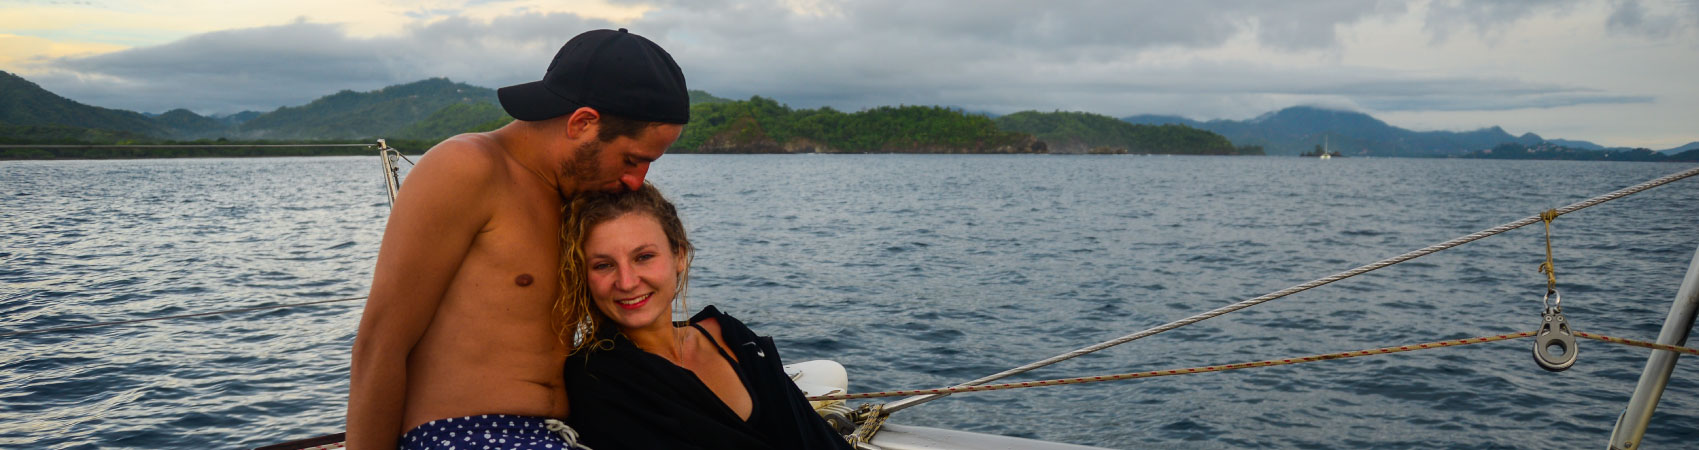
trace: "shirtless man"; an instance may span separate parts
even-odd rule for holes
[[[347,428],[348,447],[355,450],[419,448],[451,437],[460,448],[565,448],[573,433],[557,421],[569,413],[562,373],[565,352],[552,317],[558,290],[560,218],[564,198],[581,191],[639,188],[648,168],[678,138],[689,115],[688,96],[682,72],[667,52],[647,39],[621,29],[589,31],[570,40],[553,59],[543,80],[499,89],[498,96],[504,109],[517,120],[493,132],[458,135],[436,146],[412,169],[396,200],[381,244],[371,290],[354,344]]]

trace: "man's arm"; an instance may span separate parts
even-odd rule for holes
[[[477,234],[492,216],[485,200],[499,162],[473,144],[453,138],[436,147],[410,171],[392,209],[379,252],[372,285],[353,347],[349,404],[346,424],[348,447],[355,450],[395,449],[400,435],[406,402],[408,356],[427,328]]]

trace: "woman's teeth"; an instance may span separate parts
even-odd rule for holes
[[[619,300],[615,302],[622,305],[634,305],[648,299],[653,293],[644,295],[625,300]]]

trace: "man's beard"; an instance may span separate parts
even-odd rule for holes
[[[560,169],[561,173],[582,187],[586,187],[583,183],[595,181],[600,175],[597,171],[597,160],[603,146],[602,142],[593,139],[580,145],[575,151],[575,155],[569,160],[563,162]]]

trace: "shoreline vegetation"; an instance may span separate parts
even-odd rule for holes
[[[0,148],[0,161],[206,158],[345,156],[376,156],[378,152],[374,141],[371,147],[348,147],[356,141],[303,142],[297,141],[218,142],[189,141],[136,143],[147,147],[107,147],[120,144],[68,144],[73,146]],[[1699,162],[1699,149],[1672,155],[1665,155],[1646,149],[1611,151],[1580,150],[1560,147],[1533,148],[1508,142],[1492,149],[1451,156],[1379,156],[1384,158],[1536,160],[1650,162]],[[1069,155],[1182,155],[1222,156],[1226,153],[1132,153],[1123,148],[1101,146],[1089,148],[1082,152],[1057,153],[1042,151],[1020,151],[1012,147],[1002,147],[989,151],[940,151],[936,148],[894,149],[890,151],[838,151],[823,147],[807,147],[814,141],[798,141],[788,146],[763,141],[749,146],[712,148],[706,151],[683,149],[668,150],[674,154],[948,154],[1046,154]],[[390,146],[410,156],[422,155],[434,141],[390,141]],[[219,145],[219,147],[175,147],[178,145]],[[267,147],[272,145],[293,145],[287,148]],[[1035,145],[1044,146],[1045,142],[1037,141]],[[1269,156],[1258,153],[1251,156]],[[1301,155],[1313,158],[1318,155]]]
[[[692,121],[668,152],[682,154],[840,154],[863,153],[1291,156],[1328,138],[1346,151],[1338,156],[1635,161],[1699,161],[1699,142],[1661,152],[1644,149],[1603,148],[1581,141],[1546,140],[1530,133],[1515,138],[1495,127],[1471,132],[1413,132],[1392,127],[1361,113],[1294,106],[1250,121],[1198,121],[1168,116],[1115,117],[1077,111],[1023,111],[1001,116],[942,106],[896,105],[846,112],[827,107],[801,110],[761,96],[735,101],[701,91],[690,91]],[[181,108],[154,115],[86,105],[59,96],[15,75],[0,71],[0,160],[183,158],[366,155],[378,153],[374,147],[351,147],[347,144],[375,144],[379,138],[407,154],[418,154],[459,133],[490,131],[512,122],[497,103],[494,90],[436,78],[364,92],[341,91],[299,106],[287,106],[265,113],[250,111],[207,117]]]
[[[937,106],[884,106],[852,113],[844,113],[828,107],[816,109],[794,109],[770,99],[755,96],[746,101],[731,101],[715,98],[699,101],[691,106],[691,122],[669,152],[707,154],[744,153],[938,153],[953,154],[984,153],[1001,154],[1050,152],[1046,143],[1029,134],[1002,130],[989,118]]]
[[[1218,135],[1204,135],[1180,126],[1164,125],[1161,133],[1141,139],[1148,141],[1200,139],[1208,143],[1171,147],[1119,145],[1096,138],[1058,139],[1054,145],[1031,134],[999,131],[978,120],[961,120],[940,107],[885,107],[852,115],[825,109],[795,114],[803,124],[799,128],[817,132],[806,118],[821,116],[862,126],[905,116],[932,117],[938,121],[930,126],[959,130],[959,134],[915,134],[924,138],[892,135],[876,140],[857,140],[852,136],[817,134],[813,138],[795,131],[796,124],[779,125],[780,133],[772,133],[749,115],[724,118],[713,127],[688,128],[670,154],[855,154],[859,153],[1002,154],[1160,155],[1218,155],[1267,156],[1256,146],[1233,147]],[[19,143],[0,133],[0,160],[52,160],[351,156],[377,155],[376,140],[254,140],[202,139],[187,141],[148,139],[124,139]],[[1699,148],[1670,155],[1646,149],[1610,150],[1586,150],[1547,144],[1531,146],[1511,142],[1488,149],[1448,156],[1380,156],[1389,157],[1470,159],[1659,162],[1699,162]],[[385,139],[389,146],[409,155],[420,155],[441,140]],[[942,136],[942,143],[923,139]],[[352,147],[348,144],[371,144],[367,147]],[[1298,156],[1318,157],[1313,153]]]
[[[848,114],[829,108],[795,109],[758,95],[742,101],[726,100],[698,91],[693,92],[692,121],[669,152],[680,154],[920,153],[935,154],[1121,154],[1262,155],[1261,147],[1236,147],[1218,134],[1181,125],[1134,125],[1107,116],[1075,112],[1022,112],[995,119],[939,106],[882,106]],[[341,139],[302,140],[162,139],[134,132],[51,125],[0,125],[0,146],[0,160],[37,159],[101,159],[356,155],[375,153],[373,148],[327,146],[375,142],[376,137]],[[426,129],[424,139],[387,139],[391,146],[407,152],[422,152],[455,133],[491,131],[513,120],[488,103],[452,103],[420,123],[448,123],[447,127],[411,125],[410,130]],[[468,111],[480,116],[467,120],[444,120],[445,112]],[[328,147],[262,147],[289,144],[324,144]],[[110,147],[126,145],[151,147]]]

